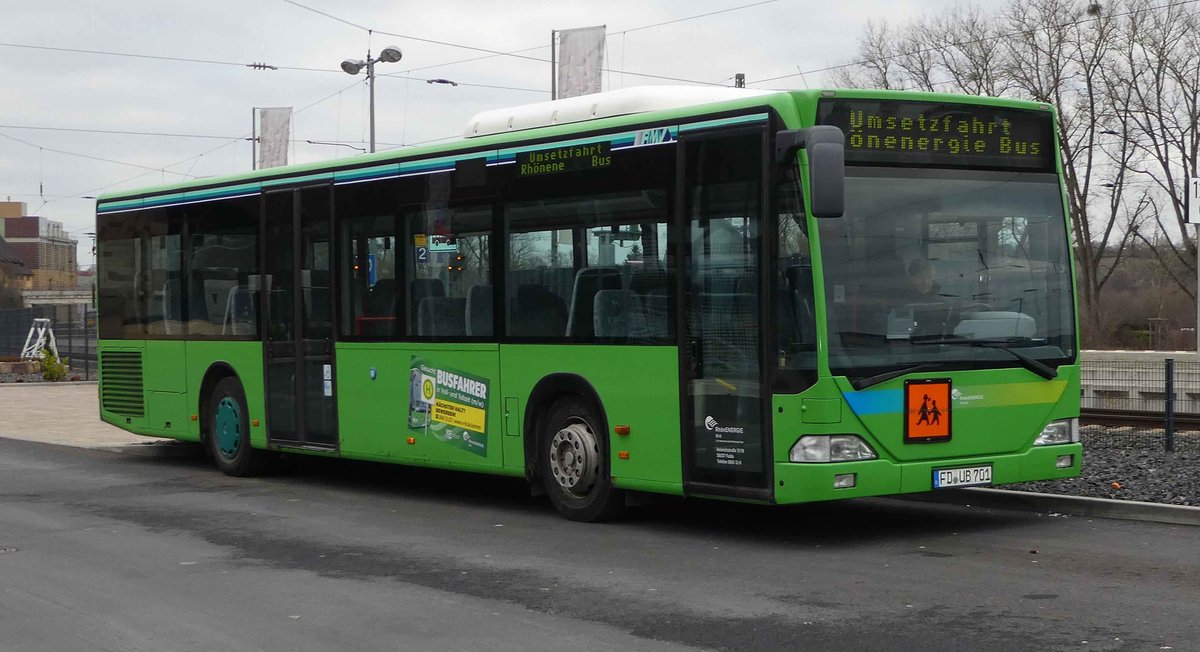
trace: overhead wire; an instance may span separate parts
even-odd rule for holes
[[[676,23],[692,20],[773,3],[779,0],[763,0],[761,1],[705,13],[688,16],[658,23],[620,30],[607,31],[606,36],[615,36]],[[432,68],[445,67],[505,56],[514,55],[547,48],[552,46],[545,44],[535,46],[465,59],[413,68],[408,72],[416,72]],[[623,69],[609,72],[624,73]],[[622,58],[622,69],[625,64]],[[539,60],[549,62],[545,58]]]
[[[366,31],[370,34],[380,34],[415,41],[487,53],[494,56],[504,56],[543,63],[551,63],[550,59],[519,54],[523,51],[529,51],[535,48],[508,52],[487,48],[387,31],[367,27],[321,10],[316,9],[296,0],[281,0],[286,3],[353,27]],[[640,77],[704,85],[721,85],[706,81],[629,71],[618,71],[608,68],[602,68],[602,72],[615,72]],[[756,6],[767,2],[759,2],[749,6]],[[766,0],[772,2],[777,0]]]
[[[89,155],[55,148],[45,147],[17,137],[1,132],[0,137],[6,138],[36,149],[87,159],[108,163],[154,171],[160,171],[160,169],[133,163]],[[177,173],[169,170],[163,170],[166,172],[186,176],[181,173]]]
[[[124,179],[78,192],[62,195],[57,199],[51,199],[48,203],[90,195],[106,190],[113,187],[125,184],[161,171],[170,171],[169,169],[198,159],[230,146],[249,139],[251,135],[247,134],[243,136],[229,139],[228,142],[223,143],[196,155],[190,156],[165,166]],[[355,82],[335,92],[293,111],[293,115],[303,112],[331,99],[364,82],[360,79]]]

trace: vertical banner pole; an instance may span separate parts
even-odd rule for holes
[[[251,139],[252,161],[252,171],[257,169],[257,151],[256,153],[257,138],[256,115],[257,109],[252,106],[252,134]]]

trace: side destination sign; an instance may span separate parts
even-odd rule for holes
[[[976,105],[886,100],[835,99],[820,101],[818,108],[818,123],[840,127],[846,138],[845,156],[847,163],[975,168],[1038,171],[1053,171],[1055,167],[1055,146],[1050,112]]]
[[[577,145],[516,153],[519,175],[523,177],[609,167],[612,163],[611,142],[597,142],[589,144]]]

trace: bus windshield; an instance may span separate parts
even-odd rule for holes
[[[834,374],[860,378],[919,366],[924,370],[1034,366],[1044,370],[1072,361],[1075,353],[1073,304],[1069,250],[1057,175],[1046,173],[870,167],[847,168],[845,216],[818,220],[824,272],[831,368]]]

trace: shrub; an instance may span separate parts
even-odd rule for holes
[[[67,359],[60,359],[56,356],[48,349],[43,349],[42,355],[43,369],[43,379],[52,382],[63,381],[68,375]]]

